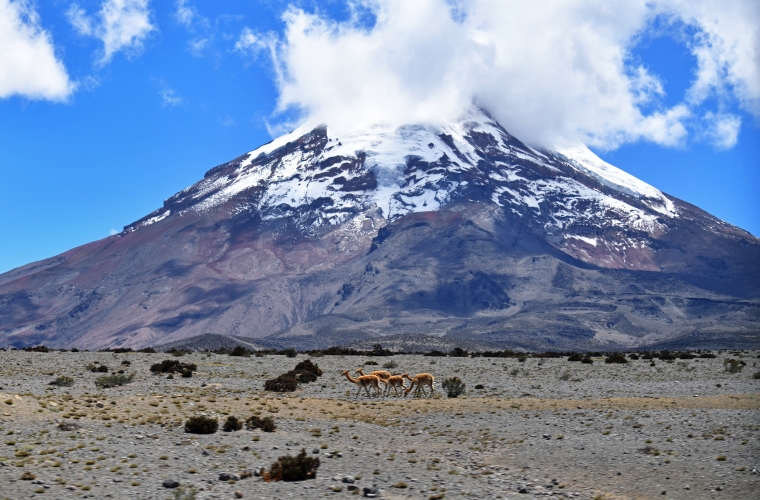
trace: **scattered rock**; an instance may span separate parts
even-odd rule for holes
[[[165,488],[171,488],[169,489],[177,488],[181,485],[180,484],[179,482],[175,480],[164,480],[161,485]]]
[[[243,498],[243,494],[242,491],[238,490],[237,489],[234,493],[235,498]]]

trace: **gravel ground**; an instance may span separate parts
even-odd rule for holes
[[[310,498],[362,496],[377,490],[377,498],[530,498],[534,497],[597,498],[760,498],[760,403],[757,352],[721,353],[718,358],[669,362],[636,360],[624,365],[608,365],[598,358],[592,366],[562,359],[433,358],[414,355],[374,358],[330,356],[312,358],[325,372],[320,379],[284,396],[263,392],[263,381],[293,368],[304,356],[233,357],[195,353],[175,359],[198,364],[192,379],[150,374],[150,365],[171,357],[167,354],[35,353],[0,351],[0,425],[5,444],[0,444],[0,498],[89,498],[190,499],[194,489],[198,498]],[[362,366],[367,373],[391,361],[399,365],[389,371],[434,374],[438,396],[431,398],[367,398],[339,374]],[[240,478],[285,456],[302,451],[321,460],[316,479],[299,482],[265,482],[259,477]],[[197,435],[183,432],[186,418],[201,414],[225,420],[228,414],[244,419],[254,414],[275,418],[276,432],[246,431]],[[93,380],[104,374],[87,372],[84,366],[97,363],[136,375],[129,385],[99,390]],[[467,385],[467,395],[448,399],[440,386],[444,378],[458,375]],[[729,356],[746,362],[741,373],[726,373],[723,362]],[[48,385],[58,375],[75,379],[71,388]],[[164,481],[178,481],[180,488],[164,488]],[[379,365],[363,365],[372,359]]]

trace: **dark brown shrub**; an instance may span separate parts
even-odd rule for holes
[[[629,355],[629,358],[632,360],[638,360],[639,358],[639,356],[637,354],[633,353]]]
[[[608,356],[605,360],[606,365],[607,364],[623,364],[627,363],[625,356],[619,353],[613,353]]]
[[[286,456],[279,457],[277,462],[273,463],[268,471],[264,471],[264,480],[268,482],[275,481],[298,481],[316,478],[316,472],[320,465],[320,459],[307,456],[306,451],[303,449],[296,457]]]
[[[248,418],[245,423],[247,429],[250,430],[260,429],[266,432],[274,432],[276,428],[276,425],[271,417],[267,417],[261,418],[255,415]]]
[[[281,352],[284,354],[289,358],[292,358],[297,356],[297,351],[294,349],[296,348],[287,348],[289,349],[285,349]]]
[[[313,373],[317,376],[322,376],[323,372],[318,366],[317,364],[312,362],[312,361],[307,359],[298,363],[293,370],[297,372],[302,372],[304,371]]]
[[[146,348],[141,349],[137,352],[144,353],[149,353],[153,354],[157,352],[152,348],[148,347]]]
[[[584,357],[581,361],[581,363],[586,364],[593,364],[593,359],[589,357]]]
[[[573,362],[577,362],[582,361],[583,357],[580,353],[573,353],[568,357],[567,361]]]
[[[74,383],[74,379],[70,377],[66,376],[59,376],[54,380],[49,383],[49,385],[53,385],[61,387],[69,387],[73,385]]]
[[[130,366],[131,364],[132,363],[128,360],[123,360],[121,363],[122,366]]]
[[[704,353],[700,354],[699,358],[706,359],[713,359],[717,357],[715,354],[709,353]]]
[[[189,372],[197,371],[197,365],[190,363],[183,363],[177,360],[168,359],[150,366],[150,371],[154,373],[181,373],[184,371],[191,371]]]
[[[217,419],[203,416],[195,416],[187,420],[185,424],[185,433],[204,434],[212,434],[218,431],[218,423]]]
[[[298,382],[296,378],[289,373],[281,375],[274,379],[265,380],[264,388],[266,391],[279,392],[292,392],[296,390]]]
[[[696,358],[696,356],[692,354],[688,353],[681,353],[678,355],[678,359],[685,360],[690,360]]]
[[[242,429],[243,423],[233,416],[228,416],[228,417],[223,425],[222,430],[226,432],[238,431]]]
[[[229,356],[245,357],[249,357],[251,353],[249,350],[239,345],[238,345],[229,352]]]

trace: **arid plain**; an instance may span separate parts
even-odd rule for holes
[[[0,353],[1,498],[137,498],[141,499],[204,498],[351,498],[365,495],[389,499],[519,498],[546,497],[595,499],[650,498],[760,498],[760,388],[758,352],[716,352],[717,358],[667,361],[631,360],[625,364],[607,364],[598,356],[592,364],[544,358],[430,357],[409,354],[385,357],[280,355],[242,357],[194,352],[177,358],[165,353],[49,352],[4,351]],[[436,378],[436,397],[355,397],[357,389],[340,374],[345,370],[375,370],[390,362],[394,373],[432,373]],[[266,482],[256,474],[258,468],[267,469],[278,457],[303,451],[321,461],[315,479],[296,482]],[[294,393],[264,392],[263,382],[291,369],[306,358],[318,364],[324,373],[317,381],[300,385]],[[273,417],[276,431],[246,430],[223,432],[221,426],[230,414],[244,420],[252,416]],[[198,365],[192,378],[152,374],[149,367],[167,358]],[[88,366],[135,374],[130,384],[99,389],[94,381],[105,374],[89,372]],[[219,418],[220,428],[215,434],[186,434],[184,421],[197,414]],[[449,399],[440,382],[455,375],[467,385],[466,394]],[[726,371],[727,358],[745,362],[739,372]],[[64,388],[49,383],[59,377],[72,377],[73,385]]]

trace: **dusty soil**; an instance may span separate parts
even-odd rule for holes
[[[169,357],[165,354],[33,353],[0,351],[0,481],[0,498],[132,498],[147,499],[196,498],[276,498],[350,498],[376,486],[379,498],[527,498],[536,497],[595,498],[760,498],[760,379],[754,379],[758,352],[722,353],[717,358],[669,362],[634,360],[625,365],[607,365],[599,358],[591,365],[555,359],[434,358],[412,355],[377,358],[329,356],[312,358],[325,373],[317,382],[302,384],[297,392],[281,395],[263,392],[263,381],[293,368],[304,356],[233,357],[195,353],[177,359],[199,365],[192,379],[150,374],[149,366]],[[431,398],[355,396],[357,389],[339,374],[362,366],[368,372],[392,361],[398,364],[393,372],[429,372],[436,376],[437,395]],[[294,455],[303,450],[322,461],[315,480],[296,482],[265,482],[259,477],[240,478],[286,454]],[[198,435],[183,432],[186,418],[201,414],[225,420],[229,414],[244,419],[255,414],[274,417],[276,432],[243,431]],[[90,373],[84,367],[95,362],[136,375],[131,384],[100,390],[93,383],[102,373]],[[440,382],[453,375],[467,383],[467,393],[455,399],[446,397]],[[732,374],[724,370],[725,358],[745,360],[743,371]],[[71,388],[48,385],[60,375],[74,378]],[[180,483],[178,490],[164,487],[166,479]],[[224,472],[232,479],[219,480]]]

